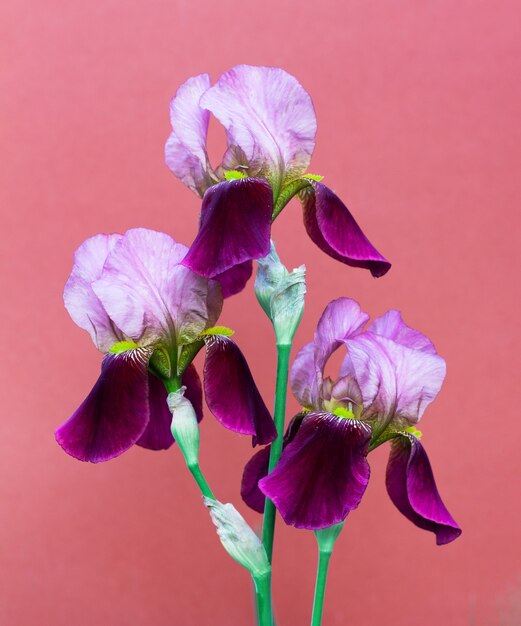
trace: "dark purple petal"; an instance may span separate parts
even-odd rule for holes
[[[304,211],[304,223],[309,236],[325,253],[339,261],[351,266],[369,269],[374,277],[381,277],[390,269],[391,265],[372,245],[362,231],[343,202],[329,189],[321,183],[313,182],[311,187],[302,192],[302,199]]]
[[[393,439],[386,475],[386,485],[390,498],[403,515],[420,528],[434,532],[436,536],[436,541],[438,545],[449,543],[455,539],[461,534],[461,530],[448,511],[442,501],[438,492],[428,457],[419,440],[415,436],[405,434]]]
[[[121,454],[135,444],[143,433],[149,421],[148,380],[147,366],[150,355],[149,351],[138,349],[116,355],[109,354],[103,360],[101,374],[91,392],[69,420],[59,427],[55,433],[57,441],[68,454],[82,461],[99,462],[111,459]]]
[[[259,513],[263,513],[265,502],[265,496],[260,490],[257,483],[263,478],[268,475],[269,465],[269,459],[271,448],[271,444],[260,450],[249,460],[244,469],[241,484],[241,496],[244,502],[251,508]]]
[[[259,513],[263,513],[265,500],[265,496],[260,490],[257,483],[263,478],[268,475],[269,465],[269,458],[271,450],[270,444],[255,454],[245,466],[241,483],[241,497],[248,506]],[[294,438],[302,422],[303,414],[299,414],[293,418],[289,424],[284,438],[283,447],[285,448]]]
[[[153,450],[168,449],[174,442],[171,430],[172,415],[167,404],[167,392],[162,381],[153,374],[149,374],[149,396],[150,420],[143,434],[136,443],[145,448]],[[193,405],[198,421],[202,420],[202,391],[200,379],[194,366],[190,364],[184,374],[181,383],[186,386],[185,396]]]
[[[152,450],[157,450],[168,449],[174,442],[170,427],[172,416],[167,405],[167,392],[162,381],[154,375],[149,372],[149,402],[150,420],[143,434],[136,443],[140,446]]]
[[[346,419],[325,413],[310,413],[304,419],[293,441],[287,445],[275,470],[259,482],[260,490],[273,501],[286,523],[298,528],[315,529],[324,528],[343,521],[349,512],[358,506],[368,483],[370,470],[366,458],[371,431],[368,425],[359,421]]]
[[[227,270],[220,274],[214,276],[214,280],[220,283],[223,297],[227,298],[236,294],[243,290],[245,286],[252,274],[253,268],[253,264],[251,260],[248,260]]]
[[[205,277],[214,277],[237,265],[249,260],[266,256],[270,249],[270,235],[273,200],[272,189],[265,179],[245,178],[221,183],[208,189],[203,198],[201,213],[201,220],[199,232],[183,262],[186,267]]]
[[[198,422],[202,421],[203,415],[203,401],[201,380],[197,371],[194,365],[190,364],[185,371],[182,377],[182,384],[186,387],[185,396],[191,403],[194,409]]]
[[[207,405],[216,418],[226,427],[238,433],[252,435],[254,444],[265,444],[274,440],[277,434],[273,420],[256,386],[245,358],[235,343],[226,337],[218,336],[207,336],[206,341],[206,358],[204,366],[204,386]]]

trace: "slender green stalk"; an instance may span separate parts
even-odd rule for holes
[[[337,539],[344,526],[344,521],[329,527],[315,531],[318,547],[318,563],[315,588],[313,610],[311,626],[321,626],[325,592],[329,563],[334,546]]]
[[[253,577],[256,591],[257,611],[257,617],[259,626],[272,626],[271,587],[271,572],[261,577]]]
[[[315,588],[315,591],[311,626],[321,626],[327,577],[329,564],[332,550],[324,550],[319,548],[318,554],[319,554]]]
[[[199,464],[192,464],[187,466],[195,480],[201,491],[202,495],[214,500],[216,499],[212,491],[201,470]]]
[[[288,378],[289,360],[291,348],[291,344],[287,345],[277,345],[277,365],[274,420],[278,435],[271,445],[269,464],[269,474],[274,469],[278,462],[282,452],[285,420],[286,402]],[[271,563],[272,558],[276,511],[275,506],[271,500],[266,498],[264,514],[262,534],[262,539],[268,558]]]

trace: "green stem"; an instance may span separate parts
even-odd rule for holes
[[[334,546],[337,539],[344,526],[344,521],[332,526],[314,531],[318,546],[318,564],[315,589],[312,619],[311,626],[321,626],[325,592],[329,563]]]
[[[202,495],[211,499],[216,501],[216,499],[209,485],[202,472],[198,463],[196,464],[187,465],[188,468],[195,480],[201,491]]]
[[[252,577],[255,585],[257,606],[257,617],[259,626],[272,626],[271,588],[271,572],[260,577]]]
[[[290,351],[291,351],[291,344],[287,345],[277,345],[277,367],[274,418],[275,425],[278,435],[271,445],[268,474],[272,472],[279,460],[282,452],[284,432],[288,375]],[[272,500],[266,499],[265,505],[262,534],[262,540],[270,563],[272,559],[276,510]]]
[[[311,626],[321,626],[327,577],[329,564],[332,550],[324,550],[319,548],[318,566],[316,579],[314,600]]]

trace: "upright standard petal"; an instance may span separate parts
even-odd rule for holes
[[[190,78],[180,86],[175,96],[170,103],[170,117],[173,130],[168,139],[165,148],[165,161],[170,170],[187,186],[202,197],[207,188],[214,183],[206,149],[206,143],[210,113],[199,105],[200,97],[211,86],[209,74],[202,74]]]
[[[291,390],[303,407],[318,409],[321,405],[321,389],[325,364],[334,351],[339,347],[349,338],[359,333],[370,317],[363,312],[357,302],[348,298],[339,298],[329,303],[322,314],[317,326],[313,342],[305,346],[299,351],[291,369]]]
[[[106,355],[103,361],[101,374],[91,392],[69,420],[62,425],[55,433],[57,441],[68,454],[80,460],[94,462],[106,461],[120,455],[137,442],[143,433],[149,421],[149,413],[148,374],[147,367],[150,354],[148,350],[138,349],[116,355]]]
[[[218,184],[208,190],[203,199],[199,232],[182,263],[201,276],[216,277],[231,268],[247,261],[265,256],[269,252],[270,244],[271,218],[273,206],[273,197],[271,188],[266,180],[251,178],[244,178]]]
[[[390,498],[403,515],[420,528],[434,532],[436,536],[436,541],[438,545],[449,543],[458,537],[462,531],[449,513],[441,499],[437,489],[429,460],[419,440],[415,436],[403,434],[393,440],[386,475],[386,485]]]
[[[206,401],[211,412],[225,427],[242,434],[252,435],[254,444],[265,444],[275,440],[277,433],[273,420],[256,386],[245,358],[234,342],[225,337],[213,335],[205,338],[206,344],[206,357],[204,367],[204,385]]]
[[[298,176],[307,169],[315,145],[316,117],[310,96],[293,76],[279,68],[239,65],[224,73],[215,85],[203,94],[200,105],[211,111],[226,129],[229,148],[223,162],[225,169],[244,169],[250,176],[265,176],[271,180],[276,194],[285,179]]]
[[[131,338],[143,345],[152,344],[159,340],[166,341],[170,338],[179,345],[193,341],[207,326],[208,318],[216,319],[222,306],[222,297],[213,291],[210,299],[208,281],[179,264],[188,252],[186,246],[177,243],[167,234],[141,228],[129,230],[108,256],[100,279],[93,286],[94,291],[115,323]]]
[[[312,182],[310,186],[300,193],[303,205],[305,226],[309,236],[315,244],[331,257],[348,265],[368,269],[374,277],[383,276],[392,266],[374,247],[369,241],[343,202],[329,189],[324,185],[318,182]]]
[[[99,350],[106,352],[115,343],[124,339],[123,335],[114,325],[102,304],[92,289],[92,285],[101,275],[107,256],[122,236],[118,234],[99,234],[88,239],[75,251],[73,268],[65,286],[63,296],[65,306],[74,322],[89,333],[93,341]]]
[[[415,424],[420,420],[426,408],[437,396],[441,388],[446,372],[446,367],[444,359],[438,355],[429,352],[411,348],[381,336],[368,332],[364,334],[371,343],[377,343],[387,354],[391,362],[395,375],[396,384],[394,418],[404,420],[409,424]]]
[[[375,319],[369,326],[367,330],[392,340],[397,343],[407,346],[409,348],[418,350],[432,354],[436,354],[436,349],[430,340],[420,332],[408,326],[403,320],[400,312],[395,310],[389,310],[382,316]]]
[[[286,523],[298,528],[313,529],[324,528],[343,521],[349,512],[358,506],[367,486],[370,471],[366,458],[371,431],[368,425],[359,421],[341,418],[327,413],[309,413],[303,420],[294,440],[287,445],[274,471],[259,482],[259,489],[273,501]]]

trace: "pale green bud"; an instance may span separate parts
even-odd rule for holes
[[[248,570],[255,579],[264,576],[270,572],[271,566],[262,542],[233,505],[229,503],[224,504],[216,500],[204,497],[204,503],[208,507],[213,522],[217,529],[217,532],[223,546],[233,559]]]
[[[272,241],[270,252],[267,256],[258,260],[258,268],[255,283],[255,293],[260,304],[272,322],[275,330],[277,345],[290,345],[302,317],[304,309],[304,297],[306,292],[305,273],[305,266],[303,265],[289,272],[280,261]]]
[[[199,428],[195,412],[192,405],[188,399],[183,396],[187,387],[182,386],[178,391],[170,393],[167,398],[168,406],[172,415],[171,431],[185,459],[188,466],[197,465],[198,461],[200,440]]]

